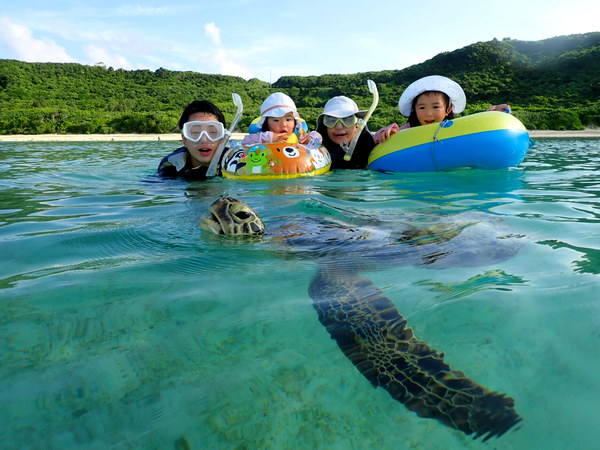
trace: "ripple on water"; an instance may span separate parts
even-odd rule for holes
[[[360,272],[394,302],[419,337],[444,354],[451,365],[484,385],[514,397],[523,427],[487,444],[500,448],[593,448],[600,436],[596,421],[599,364],[596,356],[600,335],[597,293],[600,249],[597,175],[600,164],[596,141],[539,140],[519,169],[507,171],[462,171],[422,174],[386,174],[367,171],[341,171],[322,177],[252,183],[215,180],[204,183],[149,180],[159,159],[176,146],[172,143],[3,144],[2,150],[12,164],[0,172],[0,235],[3,257],[0,261],[0,349],[1,447],[62,448],[100,447],[173,448],[289,447],[299,442],[310,448],[483,448],[481,444],[433,421],[419,418],[364,379],[340,351],[319,322],[306,290],[320,263],[334,264],[342,270]],[[421,259],[399,261],[422,248],[417,246],[384,259],[376,246],[359,247],[361,232],[380,233],[385,228],[457,223],[474,222],[459,248],[483,248],[487,251],[467,253],[478,263],[470,265],[456,257],[448,266],[423,264]],[[209,204],[222,194],[243,198],[263,216],[272,235],[250,242],[209,235],[198,228]],[[519,242],[518,252],[495,259],[503,245],[493,245],[499,235]],[[290,247],[272,236],[292,230],[307,238]],[[341,232],[341,239],[320,240],[334,228]]]

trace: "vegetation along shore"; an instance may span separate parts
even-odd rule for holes
[[[112,141],[119,142],[128,141],[132,142],[137,141],[181,141],[181,135],[176,133],[168,134],[50,134],[28,135],[0,135],[0,142],[108,142]],[[571,139],[600,139],[600,129],[569,130],[555,131],[557,130],[535,130],[529,132],[532,139],[543,139],[545,138],[558,139],[566,138]],[[243,139],[244,133],[233,133],[232,138],[240,140]]]
[[[172,134],[178,135],[177,124],[181,111],[192,100],[204,98],[214,101],[230,121],[236,111],[230,95],[236,91],[244,102],[244,114],[238,131],[246,130],[251,121],[258,115],[260,104],[271,92],[282,91],[295,100],[301,115],[313,127],[326,101],[336,95],[345,95],[354,99],[360,107],[366,108],[372,102],[366,80],[374,80],[378,87],[381,101],[369,122],[370,129],[374,130],[393,122],[403,122],[397,108],[398,96],[411,82],[426,75],[439,74],[454,79],[464,88],[468,101],[466,114],[482,111],[493,104],[510,103],[513,112],[535,136],[540,130],[581,131],[583,135],[600,126],[600,32],[556,37],[538,41],[522,41],[509,38],[476,43],[451,52],[444,52],[425,62],[403,69],[345,75],[293,76],[282,77],[272,84],[256,79],[245,80],[239,77],[172,71],[161,68],[155,71],[114,69],[100,63],[94,66],[71,63],[30,63],[13,60],[0,59],[0,137],[19,135],[90,135],[112,135],[111,140],[130,140],[133,134],[165,140]]]

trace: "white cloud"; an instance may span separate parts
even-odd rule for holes
[[[203,62],[205,66],[210,67],[213,72],[228,75],[237,76],[248,79],[253,77],[252,72],[238,62],[240,59],[240,53],[234,50],[230,50],[223,47],[221,37],[221,32],[215,23],[209,22],[204,25],[204,30],[206,35],[214,45],[214,50],[207,53],[200,58]]]
[[[65,49],[52,40],[46,39],[38,39],[34,38],[30,29],[24,26],[11,22],[8,18],[0,17],[0,41],[3,41],[14,53],[15,59],[30,62],[75,62],[75,59],[68,54]]]
[[[206,23],[204,26],[205,33],[213,43],[220,46],[221,44],[220,30],[216,25],[215,23],[209,22],[211,23]]]
[[[133,69],[132,64],[124,57],[120,55],[112,54],[104,48],[99,47],[94,45],[86,45],[84,49],[92,64],[102,63],[108,67],[128,69]]]
[[[218,73],[242,77],[243,78],[248,79],[253,77],[252,73],[247,69],[241,65],[234,61],[230,54],[227,50],[221,48],[216,51],[212,56],[214,63],[218,69]]]

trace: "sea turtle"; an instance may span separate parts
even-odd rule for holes
[[[304,233],[302,229],[311,225],[308,219],[297,226],[287,227],[279,235],[288,246],[297,246],[318,256],[318,270],[308,290],[319,319],[345,355],[372,384],[384,388],[391,396],[421,417],[436,419],[446,425],[483,440],[500,436],[521,421],[511,398],[483,387],[460,371],[452,369],[444,360],[444,354],[434,350],[425,342],[418,339],[394,305],[371,281],[357,274],[357,270],[366,266],[372,258],[387,258],[391,261],[440,265],[470,258],[475,254],[460,239],[470,224],[438,225],[433,232],[431,228],[416,228],[377,235],[377,227],[343,226],[340,221],[318,222],[313,233]],[[227,197],[216,200],[210,207],[210,217],[202,218],[202,227],[215,233],[236,236],[262,236],[266,229],[264,223],[255,211],[239,199]],[[501,245],[494,235],[496,249],[491,254],[486,250],[483,257],[498,260],[507,257],[515,251],[507,237]],[[330,258],[337,252],[351,253],[350,259]],[[334,245],[341,240],[344,245]]]

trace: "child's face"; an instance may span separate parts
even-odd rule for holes
[[[417,118],[422,126],[423,125],[442,122],[447,115],[452,111],[452,105],[447,107],[445,99],[443,94],[438,92],[429,92],[419,95],[415,104],[415,110]]]
[[[209,166],[215,152],[222,140],[214,142],[210,141],[206,136],[202,136],[198,142],[194,142],[187,139],[182,135],[182,140],[184,145],[188,150],[191,156],[194,168],[200,165]],[[218,121],[218,118],[214,115],[209,113],[200,112],[189,115],[188,121]]]
[[[288,136],[292,134],[294,130],[295,126],[295,120],[294,116],[292,112],[288,112],[282,117],[266,117],[268,130],[274,133],[279,134],[287,134]]]
[[[336,144],[340,145],[345,143],[347,144],[351,142],[358,127],[358,124],[350,127],[346,127],[339,121],[331,128],[327,127],[326,130],[328,137]]]

